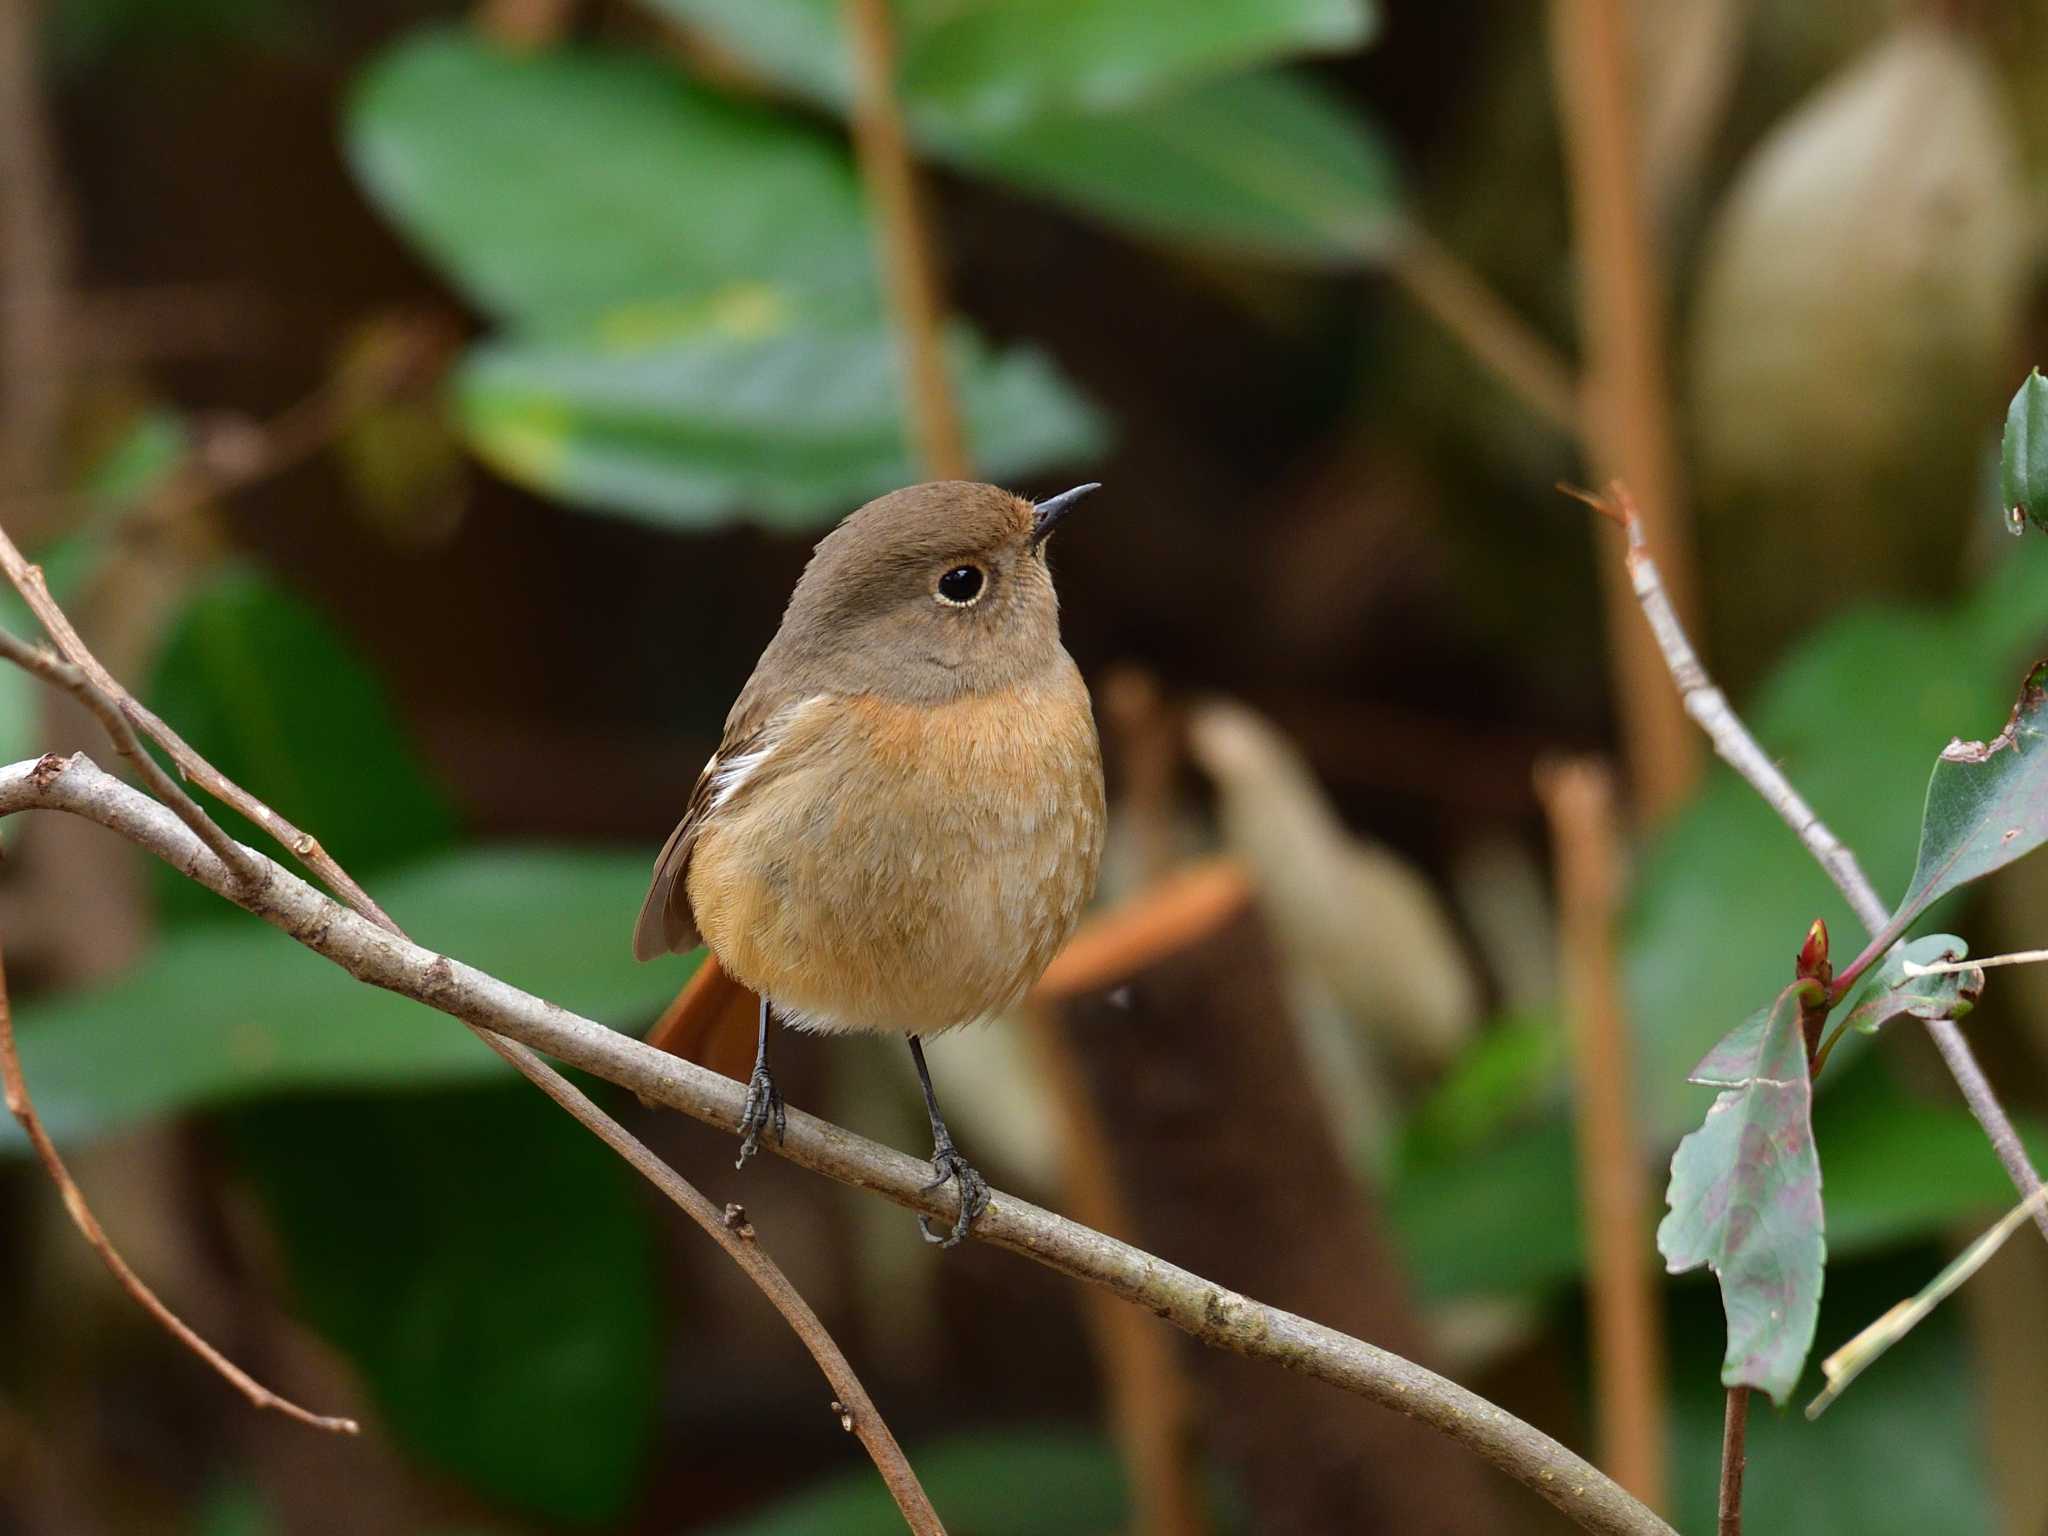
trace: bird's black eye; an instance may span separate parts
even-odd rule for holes
[[[938,579],[936,593],[939,600],[953,606],[970,606],[981,596],[985,583],[985,574],[979,566],[964,564],[945,571]]]

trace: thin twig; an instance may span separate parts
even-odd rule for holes
[[[279,867],[264,885],[239,892],[229,871],[174,814],[77,754],[0,767],[0,816],[31,809],[63,810],[105,826],[327,958],[363,982],[406,996],[729,1132],[740,1116],[745,1085],[665,1053],[381,928]],[[1163,1317],[1206,1344],[1282,1365],[1417,1418],[1460,1442],[1549,1501],[1586,1530],[1616,1536],[1670,1536],[1670,1527],[1583,1458],[1475,1393],[1385,1350],[1219,1286],[1150,1254],[998,1191],[974,1228],[974,1236],[1110,1291]],[[950,1196],[929,1189],[929,1164],[792,1108],[785,1138],[767,1148],[793,1162],[927,1215],[951,1217]]]
[[[40,570],[23,562],[4,532],[0,530],[0,563],[72,660],[60,663],[0,630],[0,654],[82,699],[149,785],[234,878],[237,896],[280,872],[275,864],[232,840],[137,743],[129,720],[138,717],[185,773],[256,822],[266,825],[308,865],[328,871],[332,889],[358,892],[361,918],[400,940],[404,933],[318,845],[220,772],[123,690],[96,660],[42,584]],[[853,1370],[812,1311],[749,1236],[743,1259],[721,1224],[711,1234],[726,1246],[809,1348],[842,1405],[842,1416],[870,1455],[913,1533],[940,1533],[943,1529],[906,1458]],[[703,1196],[531,1050],[473,1023],[472,1032],[643,1174],[702,1226],[713,1208]],[[111,689],[94,684],[92,673],[106,677]]]
[[[1575,440],[1581,431],[1581,395],[1570,364],[1484,282],[1483,278],[1421,228],[1410,223],[1386,254],[1387,272],[1405,293],[1535,415]]]
[[[875,205],[877,246],[902,344],[906,409],[920,460],[940,479],[966,478],[970,460],[955,395],[950,387],[943,347],[943,300],[894,79],[895,52],[889,0],[844,0],[842,12],[854,54],[856,86],[851,123],[862,176]]]
[[[1651,1199],[1646,1160],[1630,1100],[1634,1076],[1615,948],[1615,928],[1623,883],[1621,843],[1612,774],[1599,760],[1583,759],[1548,765],[1538,773],[1537,789],[1550,821],[1556,863],[1562,976],[1575,1036],[1573,1067],[1581,1199],[1591,1274],[1590,1298],[1600,1459],[1616,1480],[1654,1508],[1664,1500],[1666,1424],[1662,1323],[1650,1259],[1654,1249],[1646,1221]]]
[[[1992,956],[1981,959],[1969,959],[1921,964],[1909,961],[1901,961],[1902,975],[1907,979],[1948,974],[1958,974],[1983,968],[2032,964],[2048,962],[2048,950],[2031,950]]]
[[[1627,568],[1636,594],[1683,701],[1685,710],[1707,735],[1718,752],[1795,833],[1836,886],[1867,931],[1876,936],[1887,928],[1890,912],[1851,851],[1836,838],[1765,753],[1705,672],[1664,592],[1658,569],[1648,550],[1641,516],[1626,485],[1616,482],[1607,499],[1583,497],[1624,529],[1627,541]],[[2021,1195],[2030,1196],[2042,1183],[2011,1120],[1981,1070],[1964,1035],[1953,1020],[1926,1020],[1926,1027],[1976,1119]],[[2048,1239],[2048,1207],[2036,1212],[2036,1225]]]
[[[240,1391],[257,1409],[273,1409],[312,1427],[336,1433],[355,1435],[360,1428],[353,1419],[317,1415],[268,1389],[222,1355],[164,1303],[122,1258],[100,1225],[43,1126],[29,1094],[18,1052],[5,980],[4,962],[0,962],[0,1085],[4,1085],[5,1102],[56,1187],[75,1226],[127,1293],[174,1337]]]
[[[1628,0],[1551,0],[1552,35],[1581,284],[1586,427],[1592,460],[1603,475],[1623,477],[1640,487],[1657,544],[1676,563],[1673,599],[1683,613],[1694,611],[1689,532],[1670,401],[1662,286],[1643,196],[1634,42]],[[1686,731],[1652,650],[1641,642],[1620,570],[1611,558],[1604,558],[1609,648],[1637,810],[1651,821],[1677,804],[1697,780],[1702,764],[1695,739]]]
[[[1749,1411],[1750,1387],[1737,1385],[1729,1387],[1726,1394],[1721,1474],[1719,1486],[1717,1536],[1741,1536],[1743,1487],[1746,1468],[1746,1430]]]

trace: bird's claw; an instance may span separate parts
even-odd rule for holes
[[[937,1177],[922,1187],[926,1191],[934,1190],[951,1181],[957,1183],[960,1197],[959,1214],[949,1232],[942,1233],[934,1229],[928,1217],[922,1214],[917,1217],[921,1234],[927,1242],[946,1248],[954,1247],[967,1236],[975,1220],[990,1203],[990,1191],[986,1181],[958,1152],[949,1141],[941,1141],[934,1149],[932,1163]]]
[[[750,1079],[738,1130],[742,1140],[736,1168],[743,1169],[747,1160],[758,1151],[761,1133],[771,1128],[778,1144],[786,1138],[786,1111],[783,1097],[765,1063],[757,1064]]]

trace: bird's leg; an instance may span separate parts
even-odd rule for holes
[[[957,1183],[960,1199],[959,1214],[949,1233],[942,1234],[934,1229],[925,1215],[918,1215],[919,1228],[926,1241],[950,1248],[965,1238],[977,1216],[987,1207],[991,1196],[985,1179],[957,1152],[938,1108],[920,1039],[912,1034],[909,1043],[927,1109],[934,1140],[932,1163],[937,1177],[923,1188],[930,1191],[952,1180]]]
[[[760,1134],[771,1125],[778,1143],[784,1139],[786,1131],[786,1113],[784,1101],[767,1063],[767,1046],[771,1012],[769,1000],[764,993],[760,1000],[757,1054],[738,1129],[742,1142],[736,1168],[743,1169],[747,1159],[757,1151]]]

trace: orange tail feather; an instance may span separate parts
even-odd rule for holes
[[[755,994],[723,971],[715,956],[708,953],[696,972],[647,1034],[645,1043],[743,1082],[751,1076],[758,1020],[758,1000]]]

